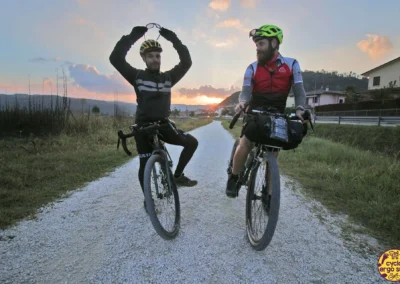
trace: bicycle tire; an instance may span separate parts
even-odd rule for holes
[[[166,169],[165,160],[162,156],[158,154],[153,154],[149,159],[146,164],[145,168],[144,177],[144,191],[145,199],[147,207],[147,211],[153,226],[156,231],[163,239],[168,240],[174,239],[177,235],[179,231],[180,223],[180,205],[179,196],[172,172],[169,166],[167,169],[169,174],[172,187],[171,190],[174,197],[175,205],[175,212],[173,230],[166,230],[162,225],[158,218],[155,210],[154,201],[152,197],[151,188],[151,173],[156,163],[159,162],[162,166],[161,168],[164,174]]]
[[[255,183],[258,169],[261,163],[257,161],[252,170],[250,174],[250,181],[246,197],[246,228],[248,239],[250,243],[255,250],[261,251],[265,249],[270,243],[274,235],[279,216],[280,200],[280,178],[278,165],[276,159],[271,152],[268,152],[267,158],[267,162],[269,171],[268,178],[271,182],[272,190],[268,221],[263,234],[259,240],[256,240],[252,234],[252,199],[253,201]]]

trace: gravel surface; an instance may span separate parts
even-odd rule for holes
[[[341,228],[335,225],[336,218],[326,212],[315,202],[306,198],[297,190],[292,189],[294,183],[282,176],[282,188],[280,217],[274,237],[267,249],[261,252],[254,251],[247,240],[245,226],[245,189],[236,200],[225,197],[226,170],[227,162],[234,140],[219,122],[215,122],[190,132],[200,141],[198,149],[185,172],[186,176],[200,180],[197,188],[180,188],[181,212],[181,228],[178,237],[171,241],[165,241],[158,236],[143,208],[143,198],[137,178],[138,157],[108,175],[75,191],[68,197],[41,209],[36,219],[23,221],[13,228],[0,232],[0,283],[127,283],[270,283],[387,283],[377,272],[378,253],[366,254],[351,250],[343,238]],[[167,145],[173,159],[176,162],[182,147]]]

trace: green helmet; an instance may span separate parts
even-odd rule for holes
[[[262,26],[258,29],[254,29],[250,31],[249,36],[253,38],[254,42],[255,41],[261,38],[269,38],[276,37],[281,45],[283,41],[283,30],[278,27],[274,25],[271,25],[267,24]]]

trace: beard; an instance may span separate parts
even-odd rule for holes
[[[146,63],[147,68],[151,71],[154,72],[159,72],[160,68],[160,64],[158,63],[154,63],[148,64]]]
[[[257,59],[260,64],[264,65],[273,58],[275,53],[275,49],[274,49],[270,47],[267,51],[259,52],[257,54]]]

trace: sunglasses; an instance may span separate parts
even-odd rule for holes
[[[149,29],[156,27],[156,29],[157,27],[160,31],[161,27],[159,24],[155,23],[150,23],[146,25],[146,28]],[[159,36],[160,38],[160,33],[159,35],[156,40],[158,40]],[[144,38],[146,41],[146,38],[144,34]]]
[[[161,29],[161,26],[159,24],[155,23],[150,23],[145,26],[149,29],[150,29],[155,27],[159,29]]]
[[[262,32],[262,30],[258,29],[254,29],[249,32],[249,37],[251,37],[255,36],[257,32]]]

